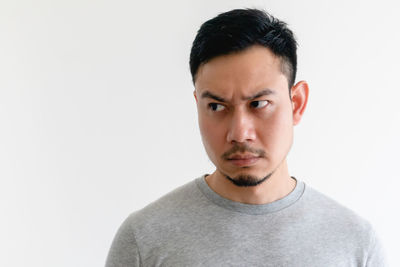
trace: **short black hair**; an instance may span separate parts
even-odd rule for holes
[[[297,66],[297,44],[293,32],[288,28],[286,23],[275,18],[265,11],[257,9],[235,9],[230,11],[220,14],[202,24],[193,42],[190,57],[190,67],[193,83],[195,83],[196,75],[200,65],[206,63],[213,58],[220,56],[242,51],[253,45],[261,45],[268,48],[277,56],[281,59],[281,65],[282,73],[286,75],[289,87],[289,92],[295,81]]]

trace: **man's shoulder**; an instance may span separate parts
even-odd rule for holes
[[[133,225],[139,226],[141,229],[146,228],[151,225],[173,220],[189,210],[192,210],[194,205],[198,205],[201,198],[201,192],[197,189],[196,180],[194,179],[178,187],[142,208],[130,214],[127,220]]]
[[[313,222],[308,225],[312,226],[312,231],[319,234],[326,242],[323,244],[333,244],[337,244],[349,251],[359,251],[354,253],[361,255],[367,255],[371,265],[375,266],[374,263],[379,262],[379,266],[384,266],[384,254],[382,246],[373,225],[366,219],[353,210],[347,207],[330,197],[308,186],[303,197],[303,210],[310,213],[308,220]]]
[[[309,186],[308,185],[303,196],[304,209],[309,211],[314,221],[323,223],[322,222],[331,227],[346,233],[357,236],[366,236],[365,234],[373,231],[371,223],[352,209],[346,206],[329,196]]]

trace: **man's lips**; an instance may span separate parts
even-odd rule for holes
[[[259,156],[255,155],[235,155],[228,158],[228,161],[237,166],[241,167],[254,165],[260,158]]]
[[[238,154],[228,157],[228,160],[240,160],[244,159],[259,158],[259,156],[258,155],[248,154]]]

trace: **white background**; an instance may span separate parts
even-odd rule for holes
[[[0,266],[103,266],[110,244],[119,225],[131,213],[177,187],[214,169],[203,149],[197,124],[197,116],[188,62],[191,45],[200,24],[221,12],[240,7],[260,7],[287,22],[298,38],[298,80],[308,80],[311,92],[307,109],[300,125],[296,126],[294,144],[288,158],[290,174],[352,209],[372,223],[380,235],[392,266],[400,266],[400,261],[396,255],[400,229],[399,208],[399,153],[400,147],[399,74],[400,46],[398,8],[396,1],[232,1],[92,1],[84,0],[44,1],[24,1],[2,0],[0,7]]]

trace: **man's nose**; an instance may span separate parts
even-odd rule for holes
[[[254,141],[256,137],[254,122],[250,115],[245,112],[247,111],[242,110],[238,110],[233,113],[231,119],[227,135],[227,139],[228,143],[238,142],[239,143],[243,143],[247,142]]]

